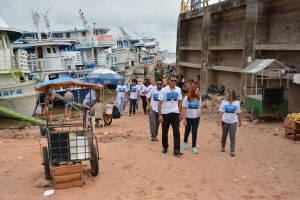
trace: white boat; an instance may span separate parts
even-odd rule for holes
[[[12,42],[22,35],[22,31],[8,27],[0,15],[0,105],[13,110],[29,115],[33,114],[36,103],[36,92],[34,88],[35,84],[35,81],[29,81],[28,76],[30,72],[27,61],[27,55],[26,51],[19,50],[13,55]]]

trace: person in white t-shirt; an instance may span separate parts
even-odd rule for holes
[[[193,85],[190,89],[188,95],[184,97],[182,105],[183,109],[184,117],[185,115],[183,122],[185,126],[184,140],[183,147],[183,148],[187,149],[188,147],[188,138],[191,131],[192,131],[192,153],[197,154],[198,152],[198,148],[196,147],[197,135],[199,125],[200,121],[201,105],[202,107],[201,101],[200,90],[198,86],[197,85]]]
[[[116,92],[117,90],[117,102],[119,111],[122,116],[124,111],[125,107],[125,104],[127,96],[126,93],[127,95],[128,90],[127,85],[126,87],[125,83],[122,85],[117,85]]]
[[[169,126],[171,125],[173,130],[174,150],[174,154],[175,156],[182,155],[180,151],[180,135],[179,126],[180,122],[182,119],[182,94],[180,88],[176,86],[177,80],[176,76],[172,75],[169,78],[169,85],[163,88],[160,93],[159,98],[158,110],[159,116],[159,120],[162,124],[162,139],[163,153],[167,153],[168,149],[168,134]]]
[[[151,141],[158,141],[157,137],[158,133],[159,124],[158,105],[159,100],[158,98],[162,88],[163,81],[160,79],[158,79],[156,83],[156,87],[155,87],[149,91],[149,92],[147,95],[147,107],[149,111],[149,120],[151,137]]]
[[[230,139],[230,154],[233,158],[235,155],[235,136],[237,125],[241,126],[241,122],[240,115],[241,112],[240,103],[236,96],[235,90],[230,88],[231,89],[227,89],[225,94],[225,98],[222,102],[219,108],[219,114],[217,124],[222,126],[222,133],[221,148],[221,152],[225,152],[226,141],[227,139],[228,133],[229,131]]]
[[[132,79],[132,84],[130,85],[128,90],[130,94],[129,96],[130,104],[129,112],[129,116],[131,116],[131,114],[135,114],[136,112],[136,105],[137,101],[140,91],[139,87],[137,85],[137,81],[136,79]]]

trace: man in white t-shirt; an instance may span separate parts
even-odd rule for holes
[[[167,153],[168,149],[168,134],[169,126],[171,125],[173,130],[174,150],[174,154],[175,156],[182,155],[180,151],[180,135],[179,126],[180,122],[182,119],[182,94],[180,88],[176,86],[177,80],[176,76],[172,75],[169,78],[169,85],[163,88],[160,93],[159,98],[158,110],[159,116],[159,120],[162,124],[162,139],[163,153]]]
[[[140,91],[139,87],[137,85],[137,81],[136,79],[132,79],[132,84],[130,85],[128,90],[129,94],[130,105],[129,112],[129,116],[131,116],[131,114],[135,114],[136,112],[136,105],[137,101]]]
[[[125,108],[125,106],[126,98],[128,90],[127,85],[126,87],[125,83],[122,85],[117,85],[116,92],[117,90],[117,102],[119,111],[122,116]]]
[[[147,105],[149,112],[149,120],[151,137],[151,141],[158,141],[157,137],[158,133],[159,124],[158,105],[159,100],[158,98],[162,88],[163,82],[161,79],[158,79],[156,83],[156,87],[155,87],[149,91],[149,92],[147,95]],[[151,98],[151,102],[150,100]]]

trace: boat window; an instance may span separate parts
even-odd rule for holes
[[[51,54],[51,49],[49,48],[47,48],[47,53],[50,54]]]
[[[82,36],[86,37],[84,36],[86,36],[86,32],[82,32],[82,34],[81,32]]]
[[[66,36],[68,38],[70,38],[70,33],[67,33]]]
[[[51,80],[59,78],[59,75],[57,74],[52,74],[48,76],[49,80]]]
[[[54,47],[53,49],[53,53],[56,53],[56,49]]]

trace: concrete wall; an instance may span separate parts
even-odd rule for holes
[[[295,112],[300,112],[300,84],[291,83],[289,87],[288,95],[289,111],[290,113]]]
[[[186,79],[195,79],[196,73],[200,72],[201,80],[201,90],[206,91],[207,87],[212,84],[223,85],[235,88],[238,94],[243,98],[245,94],[244,88],[245,84],[245,76],[237,72],[248,65],[248,58],[254,59],[263,58],[272,58],[277,60],[290,67],[300,71],[300,0],[227,0],[216,4],[184,13],[180,14],[178,19],[177,42],[177,62],[179,74],[184,74]],[[299,104],[293,99],[300,99],[299,87],[293,84],[289,92],[290,103],[289,106],[290,110],[299,110]],[[249,75],[247,82],[252,79]]]

